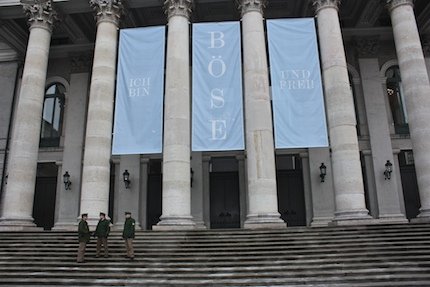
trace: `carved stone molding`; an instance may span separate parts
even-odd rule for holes
[[[262,14],[264,14],[264,9],[266,8],[267,4],[267,0],[236,0],[242,16],[247,13],[252,11],[256,11]]]
[[[333,8],[337,10],[339,10],[339,5],[340,7],[341,0],[313,0],[313,4],[315,11],[316,15],[321,9],[326,8]]]
[[[391,13],[391,11],[399,6],[403,5],[407,5],[414,6],[414,1],[416,0],[385,0],[386,2],[387,8]]]
[[[380,47],[379,37],[377,36],[373,36],[375,37],[364,37],[356,38],[354,42],[356,50],[359,56],[359,57],[364,58],[376,57],[379,51]]]
[[[97,24],[101,22],[109,22],[113,23],[117,26],[119,26],[120,20],[124,12],[124,4],[125,0],[90,0],[89,3],[92,9],[96,12],[96,16]]]
[[[77,54],[72,54],[70,55],[71,67],[71,73],[81,73],[88,72],[91,70],[91,66],[93,61],[93,54],[91,53],[75,53]]]
[[[36,27],[43,28],[48,30],[52,33],[53,26],[58,19],[58,16],[52,6],[52,1],[50,0],[47,1],[39,0],[30,1],[22,2],[22,6],[24,11],[28,18],[28,22],[30,25],[30,29]]]
[[[168,19],[173,16],[182,16],[188,19],[190,19],[190,18],[192,11],[191,6],[192,8],[192,0],[165,0],[164,3],[164,9],[166,16],[167,14]]]

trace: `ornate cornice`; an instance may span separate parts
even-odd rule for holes
[[[266,8],[268,0],[236,0],[242,16],[247,13],[252,11],[256,11],[262,14],[264,14],[264,9]]]
[[[168,19],[172,17],[173,16],[182,16],[188,19],[190,19],[191,14],[192,10],[191,8],[192,6],[192,0],[165,0],[164,3],[164,9],[166,16],[167,14]]]
[[[341,0],[313,0],[313,4],[315,11],[316,15],[321,9],[328,8],[333,8],[337,10],[339,10],[339,5],[340,7]]]
[[[89,3],[92,9],[96,12],[96,16],[97,24],[104,22],[109,22],[114,23],[118,27],[121,18],[124,13],[124,4],[125,0],[90,0]]]
[[[391,12],[394,9],[402,5],[407,5],[414,6],[414,1],[416,0],[385,0],[386,2],[387,9]]]
[[[21,3],[25,13],[28,18],[28,22],[30,25],[30,29],[37,27],[46,29],[52,33],[53,26],[58,19],[58,15],[52,7],[52,1],[50,0],[46,1],[42,0],[34,0],[32,1],[27,1]]]
[[[359,56],[359,57],[363,58],[376,57],[379,51],[380,45],[379,37],[375,36],[376,37],[364,37],[356,38],[354,42],[356,50]]]

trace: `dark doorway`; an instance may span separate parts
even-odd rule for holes
[[[162,167],[161,160],[150,160],[149,165],[148,177],[147,196],[147,229],[152,230],[152,226],[157,224],[160,220],[160,216],[162,215]]]
[[[419,209],[421,206],[418,187],[417,180],[412,151],[401,151],[399,154],[399,162],[402,184],[405,206],[407,220],[408,219],[416,218],[419,213]]]
[[[282,156],[277,156],[277,182],[278,204],[278,210],[281,215],[281,218],[286,222],[288,226],[306,226],[306,213],[304,196],[304,192],[302,172],[301,161],[298,156],[288,155],[284,155]]]
[[[229,228],[240,228],[240,212],[239,189],[239,177],[238,172],[214,172],[210,174],[210,224],[212,229]]]
[[[33,216],[35,224],[39,227],[43,227],[45,231],[46,230],[50,230],[54,225],[55,208],[58,168],[55,163],[45,163],[37,165],[37,173],[35,191],[33,210]]]

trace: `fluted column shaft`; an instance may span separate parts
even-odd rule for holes
[[[254,0],[243,0],[238,2],[242,13],[243,62],[244,68],[244,86],[246,134],[247,175],[248,181],[248,207],[247,216],[244,224],[244,228],[287,227],[281,219],[278,211],[276,179],[275,154],[274,149],[272,116],[270,100],[267,59],[263,18],[263,11],[266,1]]]
[[[340,0],[315,0],[316,11],[318,24],[318,29],[324,84],[326,107],[330,140],[334,187],[335,191],[335,221],[369,218],[365,204],[364,189],[360,160],[353,98],[348,75],[345,52],[342,37],[338,13],[338,7]]]
[[[29,17],[30,31],[19,98],[15,118],[14,130],[10,145],[11,149],[8,168],[8,182],[4,199],[2,216],[0,220],[0,229],[21,229],[34,226],[32,214],[34,198],[38,154],[43,105],[44,101],[46,77],[53,22],[55,21],[56,15],[51,6],[51,0],[43,4],[23,4],[23,8]]]
[[[158,230],[181,229],[192,229],[195,225],[192,220],[191,211],[190,153],[190,64],[189,51],[190,47],[189,40],[189,19],[191,12],[192,0],[165,0],[165,10],[168,17],[168,31],[166,65],[165,103],[164,116],[163,168],[162,212],[161,221],[153,228]]]
[[[391,17],[398,60],[401,74],[407,112],[408,114],[409,126],[413,149],[421,206],[419,217],[426,220],[430,220],[430,124],[430,99],[429,94],[430,88],[429,79],[413,8],[413,0],[388,0],[387,2]]]
[[[97,13],[97,32],[94,55],[89,101],[86,131],[84,160],[82,180],[81,201],[81,213],[88,213],[89,217],[88,221],[90,225],[96,224],[98,220],[99,212],[103,212],[107,213],[109,202],[110,172],[111,145],[113,112],[117,49],[119,19],[122,12],[122,4],[121,0],[91,0],[90,4]]]

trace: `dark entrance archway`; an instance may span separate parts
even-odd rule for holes
[[[56,194],[58,167],[55,163],[40,163],[37,167],[37,173],[35,191],[34,201],[33,208],[33,216],[35,224],[39,227],[42,227],[46,230],[50,230],[54,225],[55,210]]]
[[[156,225],[160,221],[160,217],[162,214],[162,164],[161,159],[157,159],[153,160],[151,159],[149,163],[148,177],[147,188],[147,202],[146,200],[147,208],[147,229],[152,230],[152,226]]]
[[[277,182],[278,204],[278,210],[281,215],[281,218],[286,222],[288,226],[306,226],[306,212],[304,194],[304,190],[301,161],[299,157],[295,155],[280,155],[276,157],[277,173]]]
[[[407,219],[416,218],[419,213],[419,209],[421,206],[418,188],[417,180],[412,151],[411,150],[407,151],[401,151],[399,154],[399,164],[402,183],[402,187],[404,198],[406,215]]]

